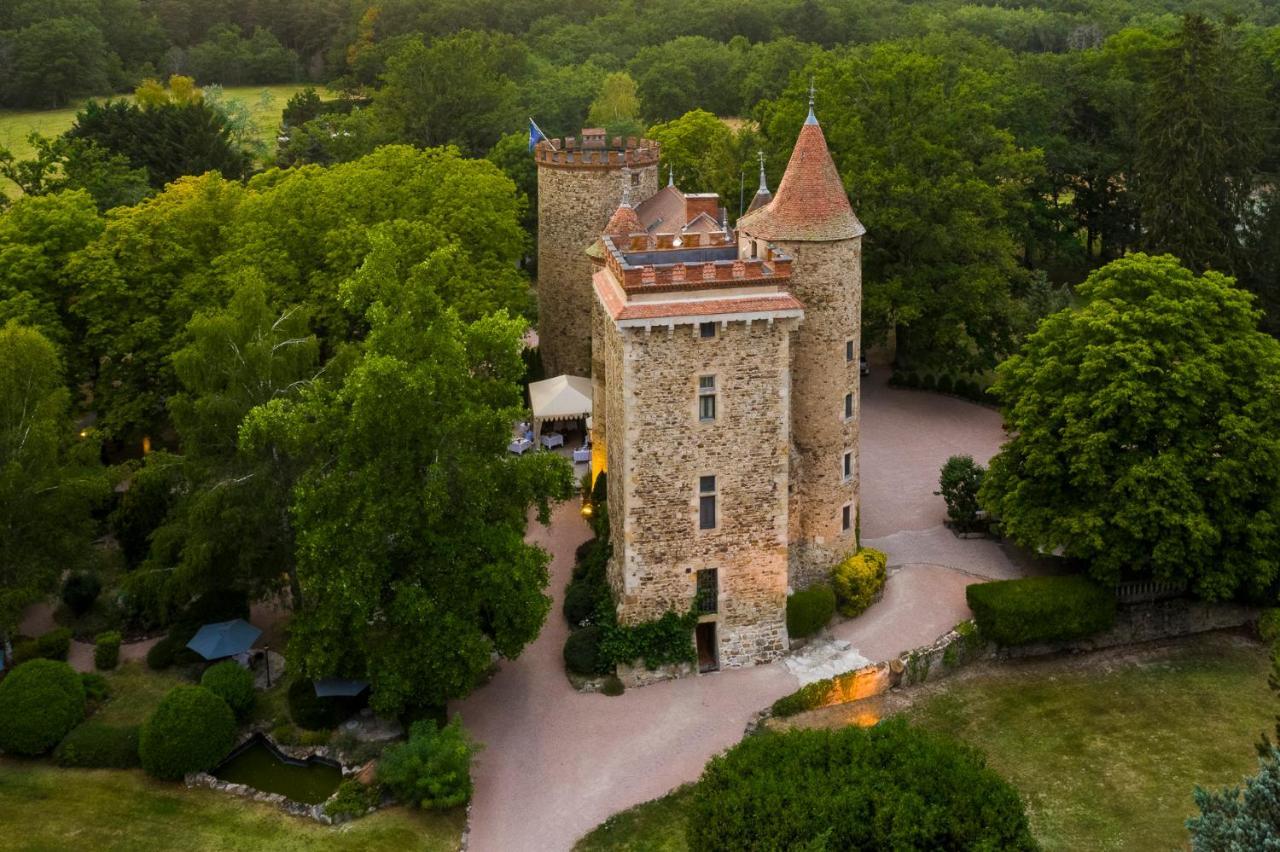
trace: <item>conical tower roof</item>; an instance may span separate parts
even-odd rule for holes
[[[809,115],[801,129],[790,159],[777,191],[769,202],[744,216],[739,225],[749,233],[768,240],[793,241],[838,241],[863,235],[865,229],[852,210],[838,172],[829,152],[823,132],[811,108]]]
[[[635,211],[628,202],[624,201],[613,214],[605,228],[603,233],[610,236],[627,236],[633,234],[644,233],[645,229],[639,219]]]

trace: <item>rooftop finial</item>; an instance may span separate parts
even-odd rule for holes
[[[632,207],[630,194],[631,188],[631,173],[630,168],[624,165],[621,171],[623,184],[622,195],[619,207]]]
[[[815,92],[814,77],[811,74],[809,90],[809,111],[806,119],[805,124],[818,124],[814,110]]]
[[[674,168],[673,164],[669,164],[669,175],[668,186],[674,187]]]
[[[769,193],[767,185],[765,170],[765,156],[762,150],[758,150],[757,154],[760,166],[759,171],[759,184],[758,193]]]

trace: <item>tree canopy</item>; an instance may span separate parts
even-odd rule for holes
[[[1186,582],[1201,596],[1219,600],[1241,594],[1274,594],[1280,549],[1280,342],[1258,330],[1259,313],[1248,295],[1220,273],[1193,274],[1172,257],[1136,255],[1109,263],[1079,288],[1080,304],[1048,317],[1015,355],[999,366],[996,392],[1012,437],[993,460],[981,487],[982,503],[999,518],[1006,535],[1027,546],[1084,560],[1095,577],[1107,583],[1134,576]]]

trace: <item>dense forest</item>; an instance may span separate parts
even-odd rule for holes
[[[1089,272],[1136,250],[1173,254],[1194,273],[1223,272],[1256,296],[1270,331],[1280,330],[1280,134],[1280,11],[1275,3],[1066,0],[1018,5],[860,0],[537,3],[522,0],[16,0],[0,5],[0,107],[54,107],[92,96],[64,136],[34,139],[27,160],[0,150],[0,346],[1,501],[22,522],[0,531],[0,632],[69,567],[104,558],[87,544],[107,528],[121,547],[115,573],[131,623],[163,626],[192,595],[230,586],[257,595],[285,588],[301,613],[294,636],[306,672],[369,671],[389,707],[464,695],[497,653],[516,655],[545,616],[546,556],[522,543],[528,509],[569,493],[568,474],[545,455],[506,459],[501,450],[521,407],[522,333],[535,318],[531,289],[537,182],[527,147],[530,115],[551,136],[591,125],[655,137],[683,189],[720,192],[733,215],[754,187],[759,150],[776,187],[804,116],[811,80],[822,125],[853,205],[865,225],[863,340],[895,343],[898,366],[983,384],[1044,317],[1071,303]],[[448,659],[342,656],[343,644],[422,636],[446,622],[412,588],[446,583],[449,618],[466,651]],[[268,146],[254,142],[242,108],[217,86],[310,82],[289,104]],[[386,598],[349,601],[323,590],[359,586],[383,590]],[[373,636],[369,608],[393,614]],[[109,481],[131,483],[124,497],[110,495]]]

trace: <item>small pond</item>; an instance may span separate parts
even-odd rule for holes
[[[341,768],[333,762],[320,757],[311,757],[304,761],[287,757],[276,750],[272,744],[259,735],[246,742],[212,772],[214,777],[227,782],[246,785],[261,791],[280,794],[291,800],[306,804],[318,804],[329,798],[336,790],[342,779]]]

